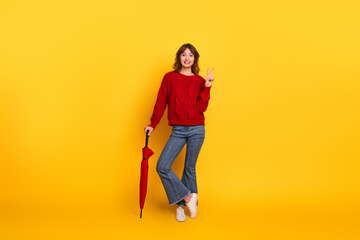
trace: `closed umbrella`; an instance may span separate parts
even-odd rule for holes
[[[147,130],[146,135],[146,141],[145,146],[142,150],[143,160],[142,158],[141,167],[140,187],[140,207],[141,211],[140,214],[140,218],[142,218],[142,211],[144,206],[147,189],[148,173],[148,160],[154,153],[152,150],[147,147],[148,146],[149,130]]]

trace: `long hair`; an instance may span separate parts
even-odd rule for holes
[[[198,74],[200,71],[200,69],[198,65],[199,58],[200,56],[198,52],[195,47],[191,44],[189,43],[185,43],[187,44],[183,44],[179,49],[176,54],[175,61],[173,68],[175,72],[181,72],[179,71],[183,68],[182,67],[180,59],[180,55],[188,48],[194,56],[194,62],[192,66],[191,67],[193,74]]]

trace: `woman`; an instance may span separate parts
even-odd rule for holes
[[[158,94],[151,120],[151,124],[145,127],[145,134],[148,129],[150,134],[156,128],[162,117],[167,104],[169,125],[173,127],[172,133],[159,158],[156,169],[164,186],[170,205],[177,204],[176,219],[181,222],[186,221],[184,210],[185,205],[189,208],[191,218],[195,218],[197,213],[197,188],[195,167],[198,156],[205,137],[204,118],[204,113],[207,108],[210,97],[210,90],[214,79],[212,75],[213,69],[210,74],[208,68],[206,80],[198,74],[199,70],[198,62],[199,54],[193,45],[188,43],[181,46],[176,55],[173,67],[174,71],[169,72],[164,75]],[[183,148],[187,143],[185,165],[181,181],[173,171],[171,165]]]

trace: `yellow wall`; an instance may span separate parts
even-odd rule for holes
[[[197,236],[241,236],[245,239],[291,239],[309,237],[316,239],[355,239],[359,234],[356,229],[360,215],[359,145],[360,141],[360,50],[359,17],[360,5],[358,1],[209,1],[71,1],[0,1],[0,215],[5,239],[114,239],[124,235],[149,236],[175,235],[180,240],[179,231]],[[189,219],[181,226],[174,220],[174,206],[169,206],[161,181],[155,171],[156,162],[171,132],[165,113],[163,119],[149,139],[149,146],[156,154],[150,159],[149,184],[143,219],[138,219],[138,196],[141,154],[145,136],[143,129],[148,124],[163,75],[170,70],[178,47],[190,41],[200,53],[200,75],[206,78],[206,68],[214,68],[214,82],[208,109],[205,113],[206,138],[198,159],[199,215],[195,220]],[[173,166],[176,173],[181,174],[185,153],[184,149]]]

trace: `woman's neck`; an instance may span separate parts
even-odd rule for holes
[[[183,68],[180,70],[180,74],[181,73],[185,75],[194,75],[192,72],[191,67],[189,68]]]

